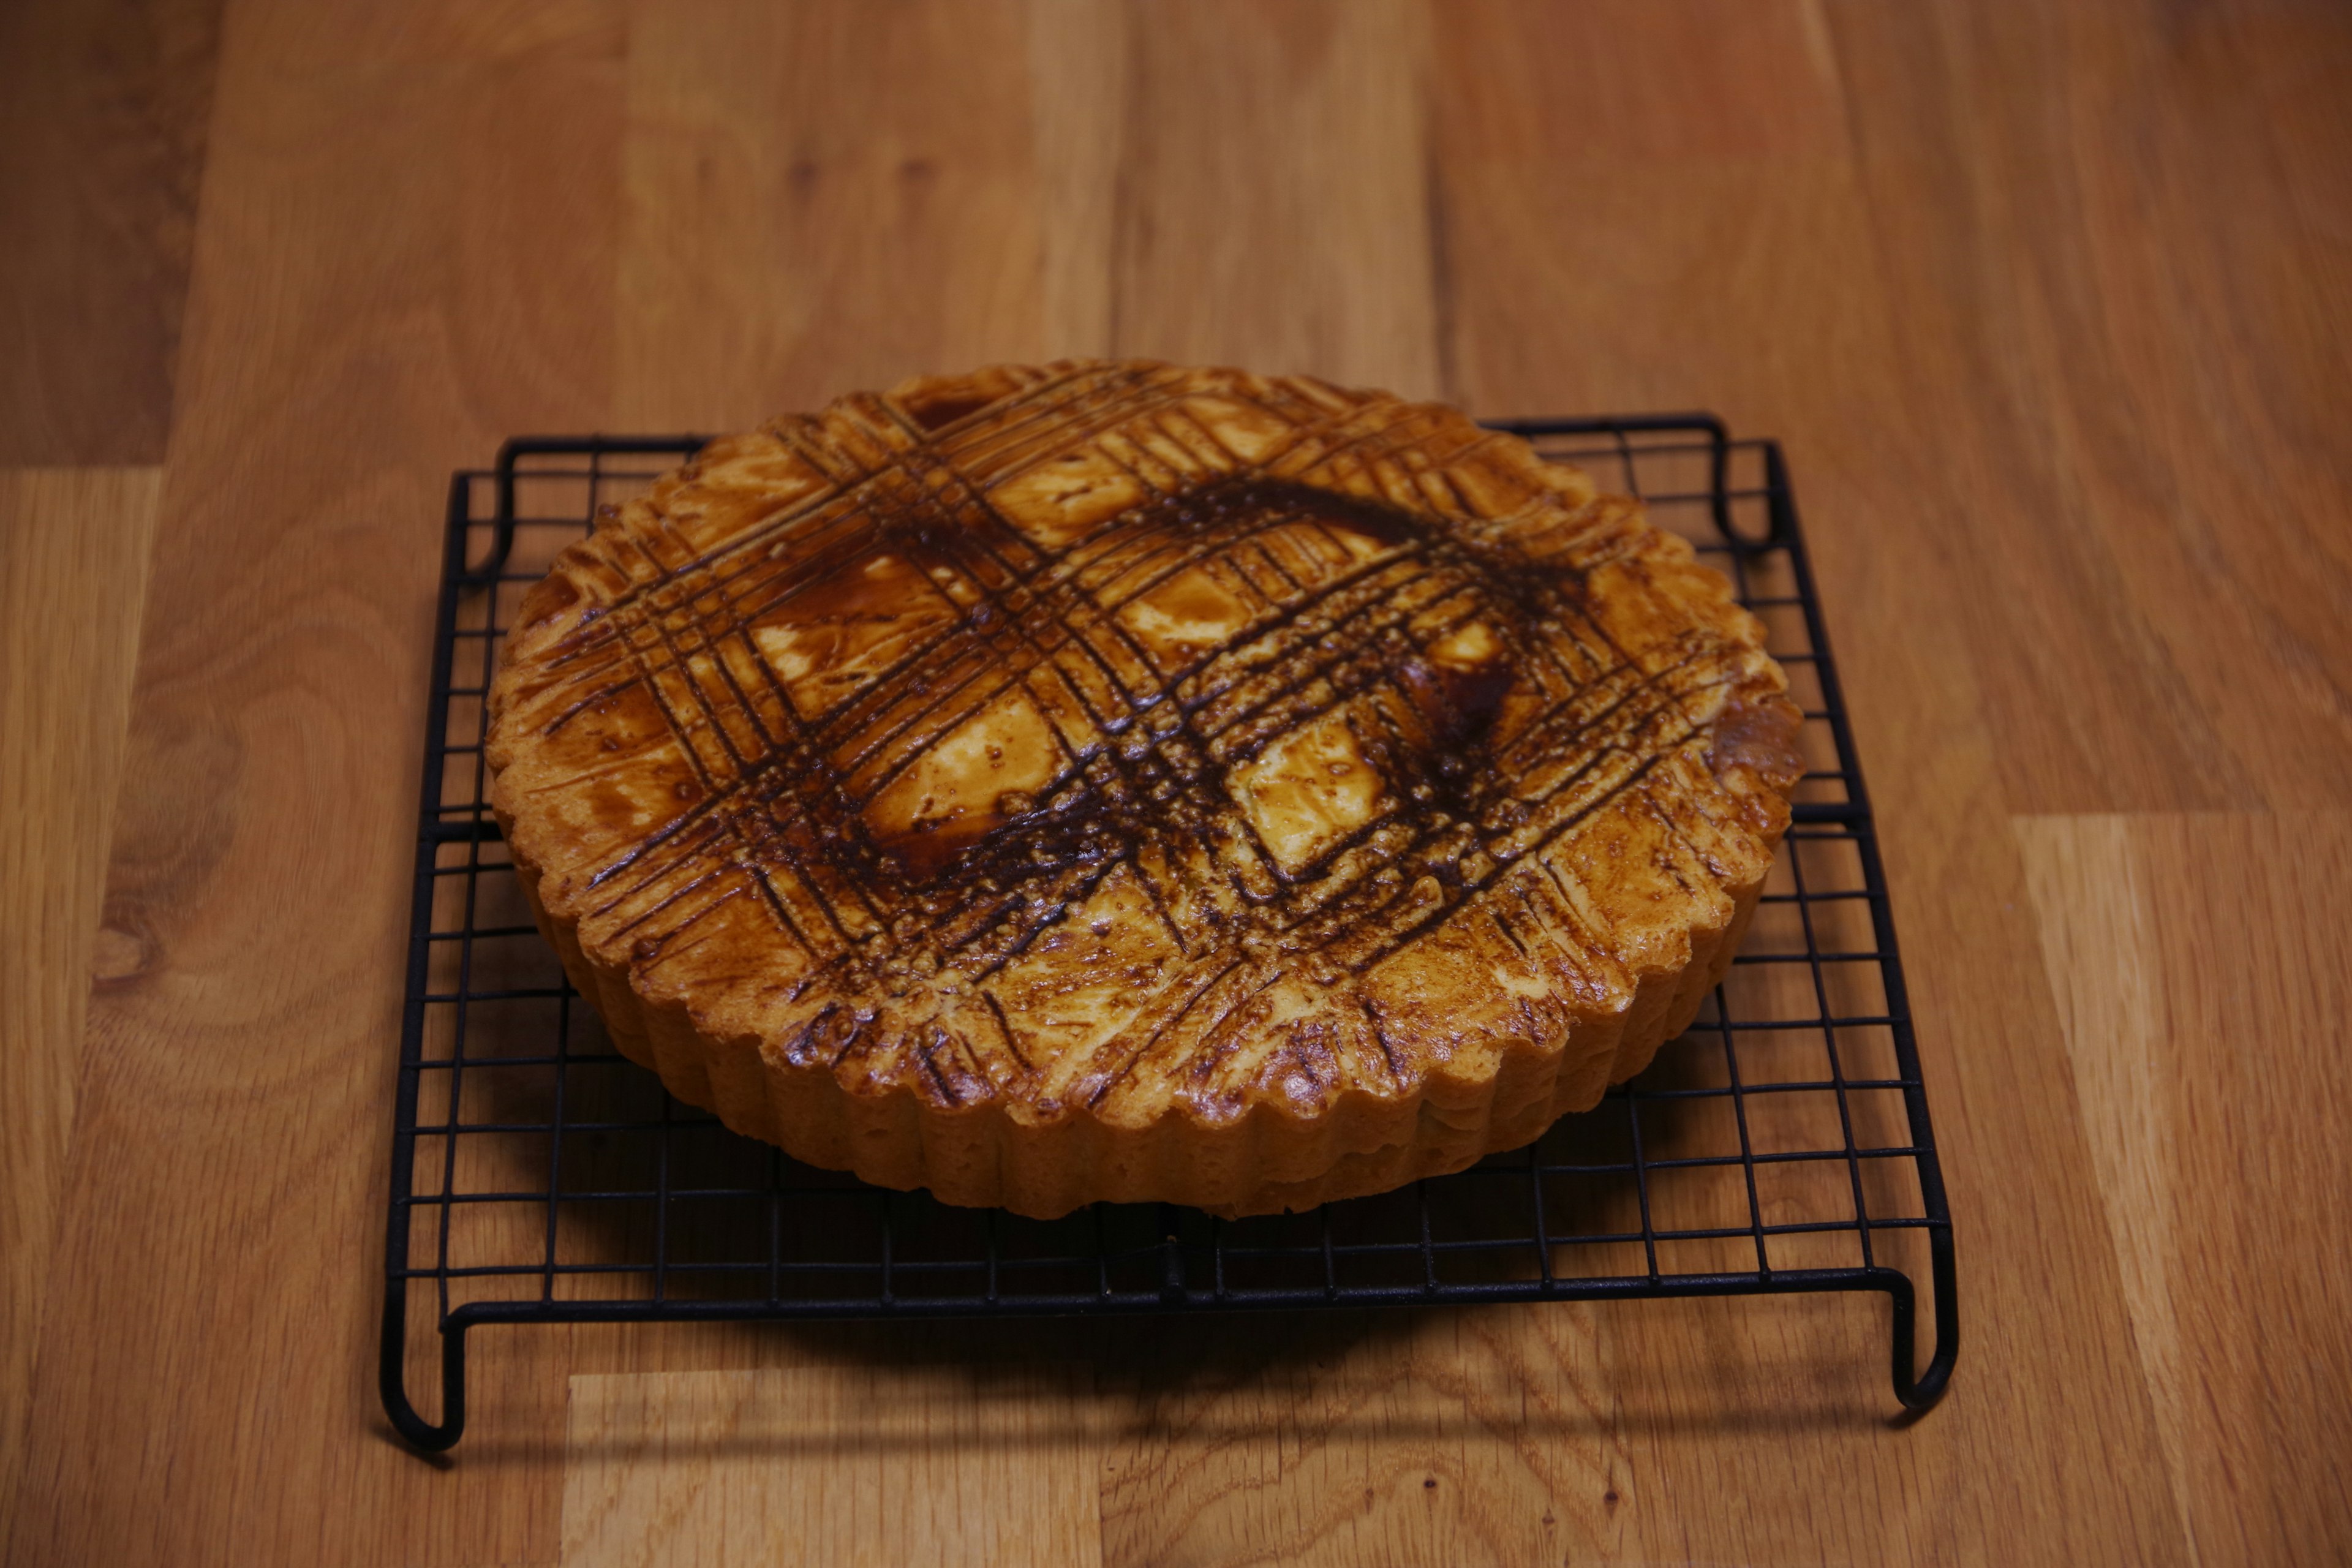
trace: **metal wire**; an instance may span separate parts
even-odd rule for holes
[[[418,1448],[447,1447],[464,1430],[465,1335],[478,1323],[1093,1314],[1862,1290],[1888,1296],[1895,1393],[1915,1412],[1941,1396],[1958,1349],[1951,1231],[1870,813],[1782,455],[1773,442],[1732,442],[1711,416],[1507,422],[1507,426],[1647,502],[1654,521],[1685,536],[1766,625],[1803,707],[1815,764],[1799,786],[1792,829],[1746,945],[1703,1019],[1642,1075],[1532,1145],[1459,1173],[1296,1215],[1228,1222],[1169,1205],[1104,1205],[1051,1223],[878,1191],[737,1137],[612,1049],[532,926],[483,795],[486,697],[503,617],[555,551],[584,535],[595,515],[700,446],[699,437],[543,437],[509,442],[493,469],[454,478],[436,626],[388,1213],[381,1390],[394,1426]],[[406,1392],[412,1334],[437,1331],[443,1377],[439,1419],[420,1415]],[[1934,1302],[1934,1354],[1918,1365],[1911,1331],[1921,1282]],[[1899,1128],[1864,1114],[1889,1096],[1900,1100]],[[418,1288],[432,1304],[429,1322],[411,1320]],[[1820,1069],[1789,1066],[1815,1041]]]

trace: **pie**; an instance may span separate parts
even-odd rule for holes
[[[1643,1067],[1722,978],[1788,821],[1800,719],[1754,617],[1638,505],[1451,409],[1299,378],[1125,360],[927,376],[717,441],[599,521],[520,601],[490,697],[491,801],[541,928],[624,1052],[737,1131],[877,1184],[1047,1218],[1097,1200],[1175,1202],[1239,1216],[1379,1191],[1526,1143]]]

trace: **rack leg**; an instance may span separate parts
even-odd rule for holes
[[[1937,1302],[1936,1351],[1928,1367],[1915,1375],[1916,1307],[1915,1286],[1906,1275],[1893,1273],[1887,1286],[1891,1310],[1892,1373],[1894,1391],[1905,1412],[1902,1420],[1915,1419],[1934,1406],[1945,1394],[1957,1355],[1956,1293],[1952,1289],[1948,1248],[1935,1258],[1934,1291]]]
[[[462,1435],[465,1422],[465,1337],[467,1325],[463,1320],[445,1324],[442,1330],[441,1398],[442,1421],[437,1426],[427,1422],[416,1412],[406,1393],[406,1289],[397,1283],[387,1291],[379,1369],[380,1395],[388,1417],[402,1439],[421,1452],[439,1452],[453,1447]]]

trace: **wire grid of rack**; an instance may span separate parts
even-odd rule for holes
[[[1915,1413],[1941,1396],[1958,1351],[1952,1237],[1876,844],[1783,456],[1772,441],[1734,441],[1710,415],[1496,422],[1647,502],[1653,520],[1688,539],[1764,623],[1807,720],[1793,824],[1729,978],[1648,1070],[1529,1147],[1391,1193],[1294,1215],[1229,1222],[1173,1205],[1099,1205],[1052,1223],[950,1206],[803,1165],[669,1097],[654,1076],[618,1055],[534,928],[483,797],[484,699],[502,632],[520,595],[596,516],[702,444],[692,437],[535,438],[509,441],[492,469],[453,476],[438,611],[392,1163],[380,1389],[394,1426],[417,1448],[448,1447],[464,1427],[467,1332],[488,1323],[1097,1314],[1853,1291],[1888,1298],[1894,1393]],[[439,1345],[439,1419],[422,1415],[408,1396],[407,1371]],[[1933,1309],[1933,1352],[1920,1363],[1914,1330],[1922,1279]]]

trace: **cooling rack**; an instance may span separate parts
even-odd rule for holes
[[[702,444],[694,437],[540,437],[508,442],[493,468],[452,477],[437,614],[392,1156],[380,1382],[392,1425],[418,1449],[447,1448],[464,1431],[467,1334],[489,1324],[1157,1313],[1860,1291],[1887,1298],[1893,1392],[1906,1410],[1924,1411],[1944,1393],[1958,1349],[1952,1237],[1878,850],[1782,452],[1771,440],[1733,440],[1711,415],[1495,421],[1647,503],[1654,521],[1688,539],[1764,623],[1806,718],[1793,823],[1730,976],[1648,1070],[1532,1145],[1455,1174],[1297,1215],[1228,1222],[1174,1205],[1099,1205],[1049,1223],[871,1187],[733,1134],[616,1052],[534,928],[484,797],[485,696],[500,639],[520,595],[597,516]],[[439,1361],[438,1419],[421,1414],[408,1394],[409,1368]],[[1916,1325],[1923,1284],[1933,1318],[1932,1352],[1920,1363]]]

